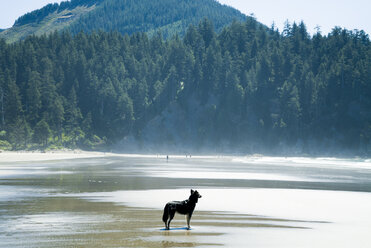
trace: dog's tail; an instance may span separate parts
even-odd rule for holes
[[[164,210],[163,216],[162,219],[164,223],[165,221],[165,224],[167,220],[169,215],[169,209],[168,204],[166,204]]]

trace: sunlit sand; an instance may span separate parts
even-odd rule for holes
[[[106,155],[105,153],[101,152],[90,152],[77,150],[73,151],[55,151],[43,152],[37,151],[33,152],[29,151],[13,152],[8,152],[8,151],[0,153],[0,163],[7,162],[19,162],[40,161],[61,160],[70,159],[85,158],[102,157]]]

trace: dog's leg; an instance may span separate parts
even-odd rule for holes
[[[175,210],[170,209],[168,222],[167,223],[167,229],[170,229],[170,223],[174,217],[175,215]]]
[[[165,228],[168,229],[169,229],[167,222],[168,222],[169,214],[169,207],[167,203],[166,206],[165,206],[163,215],[162,219],[165,224]]]
[[[165,229],[169,230],[167,229],[169,229],[168,226],[167,221],[168,223],[168,219],[166,219],[165,222]]]
[[[187,229],[190,229],[190,222],[191,216],[192,215],[188,214],[186,216],[187,225]]]
[[[165,222],[165,228],[168,230],[171,228],[169,227],[171,219],[170,220],[170,215],[169,213]]]

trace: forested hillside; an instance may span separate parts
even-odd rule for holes
[[[43,8],[24,15],[17,19],[13,27],[0,33],[0,38],[5,38],[7,42],[12,42],[23,39],[32,34],[39,35],[48,34],[54,31],[67,30],[74,34],[78,34],[81,30],[87,33],[98,30],[103,31],[115,31],[125,34],[132,34],[136,32],[146,32],[151,36],[158,31],[162,32],[164,38],[169,38],[177,33],[182,37],[190,24],[197,25],[205,17],[212,21],[216,30],[219,31],[225,26],[230,24],[233,20],[244,21],[247,17],[237,10],[227,6],[222,5],[214,0],[163,0],[159,1],[147,0],[72,0],[59,3],[49,4]]]
[[[318,33],[311,38],[307,32],[304,23],[287,25],[282,34],[275,30],[267,30],[250,18],[244,22],[235,22],[217,35],[210,20],[204,20],[199,25],[189,27],[183,38],[177,36],[167,41],[158,32],[150,38],[144,33],[123,36],[117,32],[94,32],[90,34],[80,33],[74,36],[69,31],[40,37],[31,36],[21,42],[7,44],[2,40],[0,44],[0,111],[1,143],[3,148],[18,149],[41,146],[58,146],[95,148],[119,143],[126,138],[143,146],[156,143],[158,148],[184,146],[193,151],[207,147],[211,150],[223,152],[226,147],[241,152],[271,152],[286,148],[300,148],[302,153],[314,151],[331,152],[330,148],[351,152],[355,154],[371,154],[371,49],[369,37],[362,31],[351,31],[335,28],[327,37]]]

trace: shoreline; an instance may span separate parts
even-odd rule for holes
[[[19,162],[36,161],[48,161],[59,160],[106,157],[122,157],[133,158],[138,157],[160,159],[165,159],[168,155],[170,160],[171,158],[179,159],[183,158],[188,159],[198,159],[202,158],[217,159],[229,158],[233,162],[237,162],[247,164],[284,164],[288,162],[293,162],[298,165],[314,164],[332,166],[335,164],[339,164],[346,167],[350,166],[355,167],[371,168],[371,158],[365,158],[355,157],[351,158],[331,157],[282,156],[272,156],[259,154],[245,155],[225,155],[227,154],[211,155],[171,154],[160,153],[152,154],[103,152],[104,151],[86,151],[77,149],[75,150],[67,150],[60,150],[42,151],[38,150],[34,151],[27,151],[23,150],[19,151],[0,151],[0,164],[5,163]]]
[[[0,154],[0,163],[7,162],[17,162],[38,161],[58,160],[73,159],[86,158],[103,157],[108,155],[104,152],[94,152],[79,150],[57,150],[55,151],[48,151],[44,152],[40,151],[2,151]]]
[[[188,154],[170,154],[166,154],[162,153],[154,154],[127,153],[104,152],[98,151],[70,150],[64,150],[42,151],[39,150],[35,151],[23,151],[0,151],[0,163],[18,162],[37,161],[51,161],[56,160],[75,159],[88,158],[111,157],[122,157],[133,158],[140,157],[144,158],[165,159],[169,155],[169,159],[174,158],[178,159],[181,158],[191,158]],[[213,158],[234,157],[236,156],[222,155],[214,155],[204,156],[196,155],[191,157],[194,158]]]

